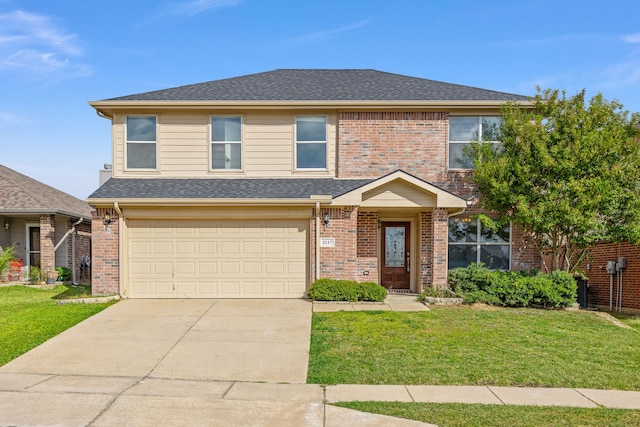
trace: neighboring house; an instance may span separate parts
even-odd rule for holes
[[[516,227],[493,233],[477,224],[470,216],[477,211],[477,192],[470,180],[470,164],[462,148],[475,138],[495,143],[500,105],[508,101],[529,102],[522,96],[371,70],[289,70],[284,69],[92,102],[99,115],[112,121],[112,177],[87,199],[96,208],[93,219],[93,293],[100,294],[118,293],[131,298],[303,298],[314,279],[325,277],[377,282],[396,292],[418,292],[427,286],[446,287],[448,269],[481,261],[493,268],[522,270],[541,267],[537,252]]]
[[[0,247],[14,246],[21,266],[21,272],[13,271],[6,278],[11,281],[28,281],[29,266],[39,267],[44,273],[54,272],[56,266],[75,268],[75,277],[85,283],[90,283],[90,273],[87,265],[81,261],[90,259],[91,249],[91,227],[92,209],[87,203],[72,196],[4,166],[0,164]]]

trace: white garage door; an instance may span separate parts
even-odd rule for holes
[[[127,223],[127,258],[128,296],[134,298],[298,298],[306,295],[308,220],[225,221],[171,220],[132,220]]]

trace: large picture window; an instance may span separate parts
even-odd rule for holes
[[[237,170],[242,168],[242,119],[238,116],[231,117],[211,117],[211,157],[212,161],[211,165],[212,169],[226,169]]]
[[[154,116],[126,116],[126,164],[128,169],[157,169],[157,141],[156,128],[157,118]]]
[[[497,270],[508,270],[510,266],[510,226],[506,226],[496,232],[482,225],[480,221],[469,217],[451,217],[448,224],[448,270],[460,267],[466,267],[473,263],[483,263],[487,268]]]
[[[469,146],[471,141],[479,141],[497,144],[500,140],[500,133],[501,121],[500,117],[490,116],[449,116],[449,169],[474,169],[473,160],[466,153],[465,147]]]
[[[327,165],[327,142],[326,117],[322,116],[313,117],[309,116],[300,116],[296,118],[296,169],[326,169]]]

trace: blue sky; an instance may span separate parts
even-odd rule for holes
[[[570,96],[585,88],[589,97],[601,91],[607,99],[618,99],[629,111],[640,111],[640,1],[620,0],[605,3],[593,0],[465,1],[406,0],[399,2],[368,0],[333,1],[251,0],[114,0],[107,2],[80,0],[0,0],[0,163],[83,199],[98,187],[98,169],[111,161],[110,122],[97,116],[87,102],[153,90],[283,68],[366,68],[526,95],[535,94],[535,87],[565,89]]]

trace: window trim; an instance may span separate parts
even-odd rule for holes
[[[485,117],[496,117],[500,119],[501,115],[487,114],[482,114],[480,115],[450,115],[448,121],[448,129],[447,152],[447,169],[454,171],[471,171],[475,169],[474,167],[469,168],[461,167],[451,167],[451,145],[470,145],[471,141],[453,140],[451,138],[451,117],[477,117],[478,121],[478,138],[477,142],[495,144],[499,144],[503,142],[494,140],[486,141],[482,139],[483,132],[482,127],[482,119]]]
[[[241,114],[213,114],[209,116],[209,134],[208,138],[209,142],[208,147],[208,171],[215,173],[238,173],[244,172],[245,156],[245,150],[244,137],[245,133],[244,124],[244,116]],[[213,144],[240,144],[240,168],[213,168]],[[240,118],[240,141],[213,141],[213,126],[212,119],[215,118]]]
[[[513,258],[513,237],[512,239],[513,231],[513,224],[509,222],[509,241],[505,243],[489,242],[482,242],[482,225],[480,220],[476,220],[476,242],[451,242],[447,236],[447,271],[450,271],[449,264],[449,245],[468,246],[476,246],[476,258],[475,263],[478,264],[481,262],[481,250],[483,246],[508,246],[509,253],[508,266],[508,270],[511,270]],[[461,217],[451,217],[450,220],[461,220],[468,219],[472,220],[471,216],[463,216]],[[447,224],[448,228],[449,224]]]
[[[309,114],[307,115],[296,115],[294,118],[293,137],[294,143],[293,170],[296,172],[302,171],[303,172],[324,172],[328,171],[329,157],[328,125],[328,115],[324,114]],[[320,117],[324,118],[325,130],[325,141],[297,141],[297,135],[298,119],[303,117]],[[304,168],[298,167],[298,144],[318,144],[322,142],[325,146],[325,163],[324,167],[316,168]]]
[[[137,172],[148,171],[158,171],[159,157],[159,127],[158,129],[159,121],[159,116],[156,114],[126,114],[124,117],[124,151],[123,155],[124,159],[124,170],[127,171]],[[130,117],[152,117],[155,119],[156,137],[155,141],[137,141],[128,139],[128,128],[127,119]],[[151,168],[129,167],[128,162],[128,144],[155,144],[155,167]]]

